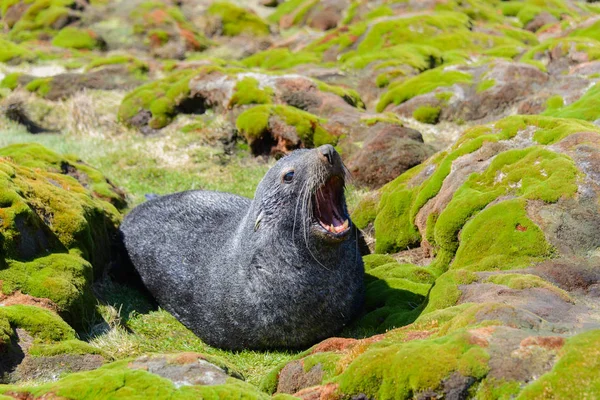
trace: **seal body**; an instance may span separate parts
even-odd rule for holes
[[[157,198],[135,208],[125,219],[121,227],[124,243],[130,259],[147,287],[159,304],[210,345],[234,350],[248,348],[254,349],[306,347],[335,334],[359,312],[364,299],[363,266],[357,243],[357,232],[348,219],[343,193],[344,169],[340,157],[330,145],[311,150],[298,150],[278,161],[267,173],[257,188],[254,200],[224,193],[204,191],[189,191]]]

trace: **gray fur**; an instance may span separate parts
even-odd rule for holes
[[[203,191],[188,191],[154,199],[135,208],[125,219],[121,227],[127,251],[142,280],[159,304],[210,345],[230,349],[253,349],[306,347],[336,333],[358,313],[364,298],[363,265],[357,244],[357,232],[354,228],[346,239],[337,242],[324,239],[312,229],[310,197],[332,174],[344,175],[344,167],[338,154],[329,145],[335,160],[331,165],[318,153],[324,149],[298,150],[278,161],[267,173],[258,186],[254,200],[223,193]],[[282,181],[282,175],[292,167],[295,171],[294,181],[288,185]]]

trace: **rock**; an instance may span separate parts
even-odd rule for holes
[[[19,85],[24,86],[25,89],[49,100],[62,100],[72,96],[76,93],[86,89],[108,90],[125,89],[130,89],[140,85],[142,81],[137,74],[137,70],[129,66],[116,64],[118,65],[108,65],[98,69],[83,73],[64,73],[45,78],[37,78],[27,75],[20,75],[17,80]]]
[[[12,383],[22,381],[45,379],[53,379],[58,375],[62,373],[90,370],[100,367],[105,361],[100,351],[84,342],[75,339],[75,331],[66,324],[55,312],[46,310],[36,306],[19,305],[4,305],[0,311],[0,324],[3,328],[0,332],[0,375],[3,383]]]
[[[558,19],[550,13],[546,11],[543,11],[535,16],[533,19],[526,24],[525,29],[532,32],[536,32],[537,31],[544,26],[558,22]]]
[[[227,370],[215,365],[204,359],[203,355],[195,353],[183,353],[167,356],[162,355],[144,356],[137,358],[128,364],[128,368],[136,370],[143,370],[170,380],[178,387],[185,386],[193,386],[200,385],[207,386],[222,385],[226,383],[229,377]],[[243,378],[238,374],[233,372],[238,380]]]
[[[421,163],[434,153],[432,147],[423,143],[423,138],[418,131],[395,124],[380,123],[371,126],[366,133],[366,139],[361,148],[346,160],[346,164],[356,183],[372,188],[377,188],[387,183],[407,170]]]

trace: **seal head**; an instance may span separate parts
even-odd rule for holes
[[[348,215],[344,194],[346,171],[339,155],[331,145],[326,145],[312,150],[297,150],[278,161],[267,173],[258,186],[253,200],[225,193],[202,191],[188,191],[158,198],[136,207],[125,219],[121,229],[128,254],[146,286],[160,304],[207,343],[218,347],[232,349],[253,349],[305,347],[336,333],[359,312],[364,298],[363,265],[357,242],[358,234]]]

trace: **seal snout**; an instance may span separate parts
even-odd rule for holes
[[[337,153],[335,149],[332,145],[328,144],[320,146],[317,150],[322,160],[333,166],[335,162],[335,157]]]

